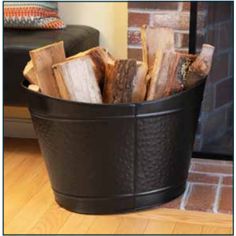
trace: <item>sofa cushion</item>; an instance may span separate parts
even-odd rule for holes
[[[62,40],[64,41],[65,50],[67,57],[77,53],[99,45],[99,31],[93,28],[86,26],[78,26],[68,25],[65,29],[61,30],[55,30],[51,31],[45,30],[28,30],[4,29],[4,65],[3,77],[4,95],[4,105],[26,105],[26,99],[22,89],[20,88],[20,84],[23,79],[22,73],[24,68],[26,64],[30,59],[29,54],[29,50],[31,50],[40,47]]]
[[[58,15],[58,11],[57,2],[41,2],[43,1],[37,2],[23,2],[17,1],[19,2],[4,2],[4,27],[9,28],[40,29],[60,29],[65,27],[63,22]]]

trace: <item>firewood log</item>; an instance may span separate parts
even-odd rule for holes
[[[23,74],[24,76],[30,83],[35,84],[37,85],[38,83],[34,70],[32,61],[30,59],[29,63],[28,61],[23,71]]]
[[[162,59],[160,64],[160,68],[158,71],[157,77],[153,93],[151,97],[147,97],[147,100],[152,100],[161,98],[165,96],[166,88],[169,72],[169,70],[170,64],[174,62],[174,54],[176,54],[172,51],[167,51],[163,54]],[[150,90],[150,87],[149,88]]]
[[[100,86],[100,88],[103,88],[105,71],[105,68],[107,64],[111,64],[114,63],[114,59],[109,52],[108,52],[103,48],[99,47],[95,47],[83,52],[81,52],[79,53],[67,58],[66,60],[69,60],[89,55],[93,62],[93,66],[96,78]]]
[[[144,25],[141,29],[141,33],[143,57],[143,63],[147,63],[149,71],[151,71],[154,65],[154,60],[155,62],[157,50],[169,50],[173,49],[174,51],[174,34],[173,30],[169,28],[159,27],[152,27]]]
[[[171,51],[167,51],[163,54],[163,58],[162,61],[160,65],[160,69],[158,75],[158,80],[156,81],[155,94],[154,99],[159,99],[163,97],[168,96],[181,91],[185,88],[185,84],[186,76],[188,72],[188,69],[191,64],[196,57],[196,56],[191,54],[187,54]]]
[[[54,73],[61,93],[63,97],[61,98],[69,99],[74,101],[90,103],[102,103],[102,98],[100,89],[97,82],[93,67],[93,63],[92,59],[88,56],[82,56],[84,57],[75,58],[61,63],[55,64],[53,66]]]
[[[132,101],[133,102],[142,102],[145,100],[146,94],[147,86],[148,80],[147,82],[147,77],[146,77],[148,69],[146,63],[145,63],[138,61],[137,62],[137,71],[133,81]]]
[[[142,42],[143,57],[143,61],[148,64],[148,73],[147,80],[149,80],[150,79],[148,87],[147,96],[147,100],[153,100],[155,96],[155,90],[159,72],[161,67],[162,59],[165,52],[166,51],[174,51],[174,33],[172,29],[159,27],[154,28],[145,26],[143,26],[141,30]]]
[[[138,63],[134,60],[131,59],[127,60],[118,60],[113,64],[108,64],[106,68],[105,82],[104,86],[103,95],[103,101],[106,103],[115,103],[113,104],[121,103],[140,102],[144,101],[146,92],[146,86],[147,82],[146,79],[147,67],[145,63],[139,62]]]
[[[29,89],[36,92],[40,92],[40,90],[39,86],[34,84],[30,84],[28,87],[28,89]]]
[[[174,94],[172,93],[177,93],[181,91],[185,88],[186,75],[187,75],[189,68],[192,62],[196,59],[196,55],[181,53],[177,52],[173,52],[173,57],[171,58],[171,62],[169,65],[168,77],[165,91],[164,96],[168,96]]]
[[[191,87],[195,84],[200,80],[205,78],[209,73],[212,65],[212,60],[215,48],[211,45],[207,44],[203,44],[202,49],[200,53],[190,66],[187,74],[186,83],[186,87]]]
[[[41,92],[47,95],[60,98],[60,95],[59,90],[54,76],[53,74],[52,65],[60,62],[65,61],[65,56],[63,40],[59,42],[55,43],[33,50],[30,51],[30,55],[33,65],[34,70]]]

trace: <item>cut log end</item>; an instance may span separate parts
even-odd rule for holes
[[[39,86],[34,84],[30,84],[28,87],[29,90],[31,90],[35,92],[40,92],[40,90]]]

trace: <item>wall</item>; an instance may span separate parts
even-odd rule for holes
[[[61,2],[59,5],[59,13],[62,18],[66,24],[75,24],[88,25],[94,27],[100,31],[100,46],[107,48],[112,55],[119,58],[127,58],[127,21],[128,23],[127,3],[108,3],[102,2],[94,3],[86,3]]]
[[[199,151],[213,153],[232,154],[233,120],[233,80],[232,76],[233,66],[233,42],[232,44],[233,33],[232,29],[233,25],[233,2],[198,2],[197,33],[197,49],[199,50],[204,42],[212,44],[216,47],[212,69],[207,81],[197,133],[194,146],[195,151]],[[128,58],[142,59],[142,55],[140,39],[140,27],[144,24],[155,26],[169,27],[174,29],[175,35],[175,46],[178,51],[188,52],[189,33],[190,2],[130,2],[128,5]]]

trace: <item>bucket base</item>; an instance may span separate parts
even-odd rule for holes
[[[147,208],[165,203],[177,197],[183,193],[185,189],[185,184],[174,187],[168,188],[151,191],[150,192],[140,193],[136,195],[122,195],[111,197],[99,197],[95,198],[83,197],[78,197],[62,194],[54,191],[55,197],[56,202],[62,207],[70,211],[78,213],[89,214],[110,214],[131,211]]]

